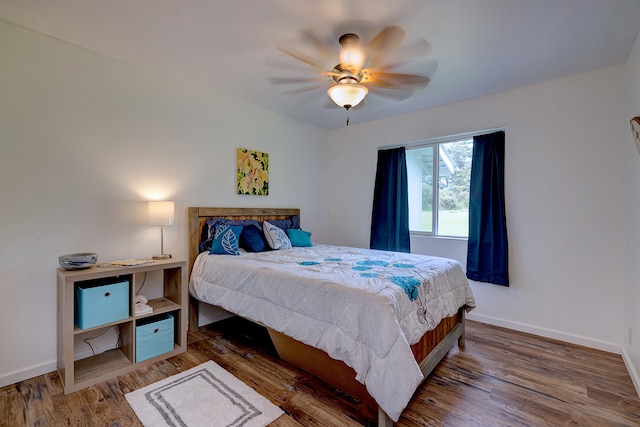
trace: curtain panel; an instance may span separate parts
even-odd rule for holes
[[[408,184],[405,147],[400,147],[395,149],[379,150],[374,192],[370,240],[370,248],[400,252],[410,252],[409,216],[408,199]]]
[[[467,266],[467,277],[472,280],[491,283],[505,286],[509,286],[508,264],[508,246],[505,209],[504,184],[505,131],[501,131],[493,133],[474,137],[470,183],[469,220],[469,228]]]

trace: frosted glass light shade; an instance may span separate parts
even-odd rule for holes
[[[368,93],[368,89],[363,85],[352,83],[344,83],[342,84],[337,84],[329,88],[327,93],[334,103],[341,107],[348,108],[354,107],[362,101]]]
[[[150,201],[148,205],[149,225],[161,225],[159,226],[174,225],[174,202],[170,201]]]

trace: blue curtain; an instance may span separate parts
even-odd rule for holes
[[[408,186],[405,147],[395,149],[379,150],[375,184],[371,227],[370,244],[371,249],[387,250],[401,252],[410,252],[409,218],[408,201]]]
[[[474,137],[470,183],[469,224],[468,252],[467,261],[467,277],[472,280],[492,283],[509,287],[508,266],[508,250],[504,192],[504,175],[505,131],[500,131],[493,133]]]

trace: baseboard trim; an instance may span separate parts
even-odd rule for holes
[[[630,356],[624,347],[622,349],[622,357],[625,364],[630,375],[637,394],[640,398],[640,378]]]
[[[56,370],[56,361],[51,361],[40,364],[13,371],[0,375],[0,388],[20,382],[37,376],[46,374]]]
[[[0,387],[6,386],[38,376],[50,373],[57,369],[57,363],[55,360],[13,371],[6,374],[0,375]],[[76,338],[74,360],[80,360],[106,351],[112,349],[117,348],[118,338],[118,334],[110,336],[101,336],[99,340],[94,339],[92,348],[79,339]]]
[[[551,329],[543,328],[531,325],[488,316],[475,314],[472,312],[466,315],[467,319],[505,328],[527,333],[574,344],[596,349],[620,355],[622,352],[622,348],[620,345],[582,336]]]
[[[640,377],[630,357],[623,347],[618,345],[577,335],[564,333],[559,331],[543,328],[517,322],[514,322],[489,316],[479,315],[472,313],[467,313],[466,318],[470,320],[519,331],[588,347],[621,355],[629,373],[637,393],[640,397]],[[0,375],[0,388],[20,382],[34,377],[52,372],[56,370],[56,361],[50,361],[44,363],[13,371]],[[215,318],[214,321],[222,320],[219,318]],[[200,319],[209,321],[213,319]]]

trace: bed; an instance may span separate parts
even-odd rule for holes
[[[409,254],[325,245],[316,243],[286,249],[260,252],[241,251],[240,256],[210,255],[208,247],[203,251],[203,243],[218,224],[260,226],[300,229],[300,209],[190,207],[189,212],[190,328],[197,329],[199,302],[215,305],[266,327],[280,357],[360,400],[381,426],[391,426],[398,418],[419,385],[456,342],[463,348],[465,313],[475,307],[475,300],[460,264],[453,260]]]

